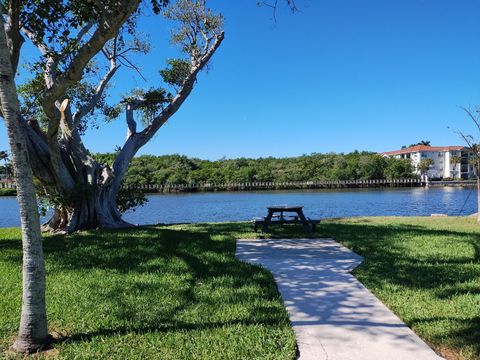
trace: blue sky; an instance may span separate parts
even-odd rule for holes
[[[201,75],[193,93],[181,109],[139,153],[160,154],[176,153],[210,159],[241,157],[292,156],[317,152],[347,152],[355,150],[383,151],[391,150],[422,140],[429,140],[435,145],[453,145],[462,143],[452,129],[474,132],[472,126],[459,107],[480,105],[480,0],[298,0],[299,12],[293,15],[283,8],[278,12],[276,24],[272,19],[270,9],[256,7],[257,0],[211,0],[209,5],[225,14],[225,41],[214,57],[210,71]],[[153,47],[151,54],[138,62],[149,80],[147,84],[133,73],[125,71],[113,81],[112,100],[133,86],[154,87],[159,77],[157,71],[175,51],[168,42],[169,31],[155,16],[147,16],[142,23],[143,32],[149,33]],[[122,120],[87,133],[84,140],[88,148],[96,152],[107,152],[122,144],[126,130]],[[3,122],[0,126],[0,149],[8,148]]]

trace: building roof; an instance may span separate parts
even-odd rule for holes
[[[432,146],[420,145],[417,145],[395,151],[391,151],[382,153],[384,155],[396,155],[412,153],[419,152],[436,152],[453,151],[457,151],[461,150],[465,148],[464,146]]]

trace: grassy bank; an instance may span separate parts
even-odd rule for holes
[[[238,225],[200,225],[145,228],[127,231],[93,232],[64,237],[46,237],[45,244],[48,279],[48,313],[51,331],[57,334],[58,342],[48,356],[58,354],[59,358],[74,359],[294,359],[296,349],[294,335],[271,274],[265,270],[234,260],[235,239],[246,234],[249,230],[246,224]],[[15,333],[19,320],[21,290],[20,286],[21,276],[20,272],[21,252],[18,230],[1,229],[0,237],[0,355],[4,352]]]
[[[447,359],[480,359],[480,227],[474,223],[474,219],[458,218],[365,218],[342,220],[326,223],[322,227],[322,234],[332,236],[365,258],[365,261],[353,274],[418,334]]]
[[[0,188],[0,196],[16,196],[17,194],[16,190],[14,189],[8,189]]]
[[[92,232],[64,237],[46,237],[45,242],[48,276],[48,306],[50,326],[60,339],[50,354],[65,358],[85,358],[228,359],[293,359],[295,355],[294,336],[270,274],[259,268],[234,260],[235,238],[254,237],[247,223],[231,224],[205,224],[144,228],[127,231]],[[440,353],[450,359],[480,359],[480,232],[473,219],[447,218],[359,218],[323,222],[316,236],[332,236],[365,257],[365,261],[354,274],[388,306]],[[18,230],[1,229],[0,237],[0,350],[4,351],[14,336],[20,311],[20,271],[21,251]],[[306,236],[297,228],[286,227],[274,230],[273,236]]]

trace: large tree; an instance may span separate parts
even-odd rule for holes
[[[26,121],[22,121],[33,171],[54,207],[54,214],[43,229],[59,232],[65,232],[98,227],[112,228],[129,226],[122,218],[118,208],[117,197],[128,165],[139,149],[144,146],[180,107],[191,93],[198,75],[206,66],[224,38],[222,17],[206,7],[206,0],[175,0],[167,7],[168,0],[151,0],[150,8],[156,13],[164,15],[158,19],[172,25],[172,42],[179,45],[183,58],[168,60],[166,69],[160,71],[163,82],[147,90],[135,90],[116,105],[107,104],[106,93],[109,83],[121,67],[129,71],[138,71],[139,67],[131,58],[131,54],[147,53],[149,45],[137,34],[136,25],[146,10],[139,0],[73,1],[41,1],[23,2],[11,0],[7,5],[11,14],[7,40],[14,54],[13,69],[17,70],[20,50],[25,39],[29,41],[39,49],[39,57],[24,64],[32,74],[31,79],[20,86],[19,91],[23,96],[22,114]],[[95,160],[82,142],[82,134],[98,116],[113,118],[124,117],[128,136],[118,151],[113,164],[102,164]],[[142,126],[137,125],[136,117],[142,120]]]
[[[27,353],[34,352],[49,342],[47,323],[45,297],[45,273],[40,224],[33,178],[28,156],[26,141],[22,127],[22,120],[20,112],[20,106],[16,89],[12,63],[16,61],[18,55],[8,46],[4,23],[4,16],[11,20],[14,10],[4,14],[5,8],[1,8],[2,12],[0,19],[0,92],[1,114],[5,121],[8,135],[17,185],[17,195],[20,211],[22,234],[23,256],[23,289],[21,318],[18,336],[13,346],[14,350]],[[11,27],[16,21],[10,21],[7,31],[12,31]]]

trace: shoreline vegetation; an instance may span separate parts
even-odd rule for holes
[[[161,156],[145,155],[139,156],[133,159],[128,169],[123,183],[123,187],[165,184],[174,185],[205,184],[254,183],[270,183],[363,180],[398,179],[418,178],[413,172],[411,162],[407,159],[389,159],[375,153],[357,151],[347,154],[313,154],[296,157],[278,158],[271,157],[254,159],[248,158],[209,160],[205,160],[178,155],[167,155]],[[96,154],[95,158],[102,163],[112,165],[116,154]]]
[[[133,159],[127,171],[122,186],[126,189],[133,189],[148,193],[153,192],[233,191],[270,190],[292,190],[332,188],[398,186],[418,186],[419,177],[414,174],[411,162],[407,159],[386,158],[376,153],[355,151],[347,154],[323,154],[315,153],[298,157],[278,158],[273,157],[253,159],[249,158],[223,159],[213,161],[187,157],[182,155],[165,155],[161,156],[143,155]],[[96,161],[112,166],[115,154],[95,154]],[[460,180],[453,183],[435,183],[431,185],[450,185],[457,186],[470,185],[469,181]],[[15,192],[0,190],[0,196],[15,196]],[[410,179],[413,183],[407,183]]]
[[[174,185],[170,184],[130,186],[123,188],[126,190],[140,191],[146,194],[181,193],[210,192],[241,192],[264,191],[293,191],[324,190],[359,189],[392,188],[421,187],[473,187],[477,185],[476,180],[448,180],[432,181],[427,184],[418,179],[381,179],[379,180],[349,180],[325,181],[321,182],[317,181],[275,183],[277,182],[239,183],[217,184],[186,184]]]
[[[480,231],[474,219],[460,217],[444,218],[414,217],[370,217],[345,219],[329,219],[320,224],[316,234],[308,235],[295,226],[272,227],[270,234],[254,233],[249,222],[145,226],[133,229],[88,231],[65,236],[45,236],[44,243],[48,279],[47,294],[50,328],[56,339],[51,350],[28,358],[45,359],[53,357],[94,359],[110,357],[156,359],[232,358],[295,359],[296,351],[295,338],[272,275],[263,268],[240,262],[234,256],[237,238],[303,238],[307,236],[335,239],[366,259],[353,274],[438,353],[448,360],[474,360],[480,357],[479,309],[480,273]],[[16,329],[21,298],[21,275],[18,269],[21,262],[20,229],[0,229],[0,277],[5,280],[0,289],[0,354],[15,360],[7,351]]]
[[[181,193],[204,192],[223,192],[278,191],[327,190],[350,189],[389,188],[419,187],[423,186],[434,187],[470,187],[478,185],[476,180],[447,180],[431,181],[427,183],[423,182],[419,179],[382,179],[378,180],[348,180],[326,181],[286,182],[264,182],[242,183],[214,184],[186,184],[174,185],[170,184],[130,186],[123,188],[129,190],[141,191],[148,194],[165,193]]]
[[[262,182],[240,183],[216,184],[188,184],[134,185],[124,186],[123,189],[127,191],[130,190],[146,194],[181,193],[210,192],[240,192],[263,191],[289,191],[320,190],[359,189],[384,188],[397,188],[426,186],[431,187],[473,187],[477,185],[476,180],[442,180],[432,181],[427,184],[423,183],[420,179],[411,179],[402,179],[358,180],[317,181],[295,182]],[[5,196],[16,196],[16,190],[12,188],[0,188],[0,197]]]
[[[17,194],[17,193],[16,189],[6,188],[0,188],[0,197],[3,196],[16,196]]]

